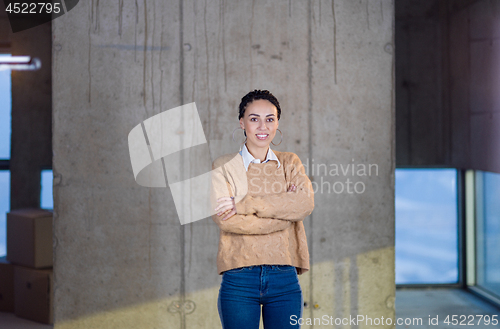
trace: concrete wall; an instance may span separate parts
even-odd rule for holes
[[[314,213],[305,220],[312,269],[300,277],[305,302],[304,317],[364,315],[373,318],[394,318],[394,169],[395,165],[394,60],[394,1],[317,1],[202,2],[190,1],[122,1],[116,2],[82,1],[69,13],[53,21],[53,138],[54,158],[55,328],[221,328],[216,303],[221,277],[217,275],[215,262],[219,230],[210,218],[180,226],[169,189],[140,187],[133,179],[126,136],[133,127],[153,115],[183,104],[196,102],[207,139],[212,140],[218,152],[237,151],[239,146],[230,142],[232,130],[238,126],[237,107],[242,96],[252,89],[269,89],[279,98],[283,111],[280,126],[285,140],[276,150],[296,152],[307,167],[316,189]],[[359,328],[371,327],[360,323]]]
[[[395,35],[397,48],[396,57],[396,154],[397,166],[416,166],[443,165],[450,162],[450,118],[448,104],[444,96],[446,92],[445,78],[447,77],[446,44],[447,40],[446,35],[446,3],[438,0],[428,1],[404,0],[395,2],[396,22],[396,30]]]
[[[500,87],[500,43],[498,39],[500,35],[500,3],[493,1],[478,1],[460,10],[455,11],[451,17],[450,26],[453,32],[450,36],[453,48],[450,49],[450,60],[456,52],[464,55],[450,62],[453,83],[450,87],[450,98],[462,117],[469,125],[463,125],[462,132],[470,138],[456,146],[457,151],[462,149],[462,144],[469,157],[468,168],[500,173],[500,102],[498,91]]]
[[[0,49],[1,53],[10,52],[11,40],[12,31],[10,27],[10,24],[8,19],[7,14],[4,9],[5,7],[3,3],[0,3],[0,10],[1,8],[0,17]]]
[[[475,0],[447,1],[431,1],[423,2],[415,0],[396,1],[396,42],[398,49],[396,58],[397,158],[397,166],[412,166],[451,167],[482,170],[500,173],[500,117],[498,113],[499,101],[497,95],[500,81],[497,77],[500,64],[498,58],[499,47],[497,39],[500,32],[500,7],[497,1]]]

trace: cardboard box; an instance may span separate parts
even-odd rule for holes
[[[47,324],[53,324],[53,274],[52,269],[36,269],[15,265],[14,268],[14,314],[19,317]]]
[[[52,219],[53,215],[51,211],[40,209],[24,209],[20,210],[14,210],[7,214],[7,260],[14,264],[37,268],[45,268],[53,266]]]
[[[14,270],[14,265],[7,261],[5,257],[1,257],[0,260],[0,312],[14,312],[14,278],[13,274]]]

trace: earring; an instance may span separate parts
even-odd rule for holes
[[[278,144],[274,144],[272,140],[271,142],[272,144],[276,146],[280,145],[283,139],[283,135],[280,129],[276,129],[280,132],[281,136],[281,138],[279,143]]]
[[[238,142],[234,139],[234,134],[237,129],[242,129],[244,133],[244,129],[240,128],[242,127],[238,127],[234,129],[232,134],[232,138],[234,142]],[[245,139],[240,145],[240,152],[242,149],[243,144],[247,141],[247,139],[245,135]]]

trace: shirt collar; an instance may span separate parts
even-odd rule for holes
[[[250,163],[261,163],[260,159],[257,159],[252,156],[248,150],[245,143],[242,149],[239,153],[242,156],[244,165],[247,172]],[[269,148],[268,153],[267,153],[265,161],[262,162],[265,163],[271,160],[277,161],[278,165],[277,166],[278,169],[280,166],[280,162],[277,157],[275,153],[272,151],[270,147]]]

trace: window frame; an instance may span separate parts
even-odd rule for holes
[[[484,216],[482,205],[484,205],[483,193],[478,193],[478,189],[483,189],[483,173],[487,171],[467,169],[467,182],[466,186],[467,192],[467,199],[466,203],[467,211],[466,226],[468,230],[467,234],[466,249],[467,258],[466,259],[466,279],[465,289],[475,295],[498,308],[500,308],[500,298],[495,294],[482,287],[477,284],[478,268],[478,254],[479,250],[478,245],[478,232],[482,223],[477,219],[481,216]]]

